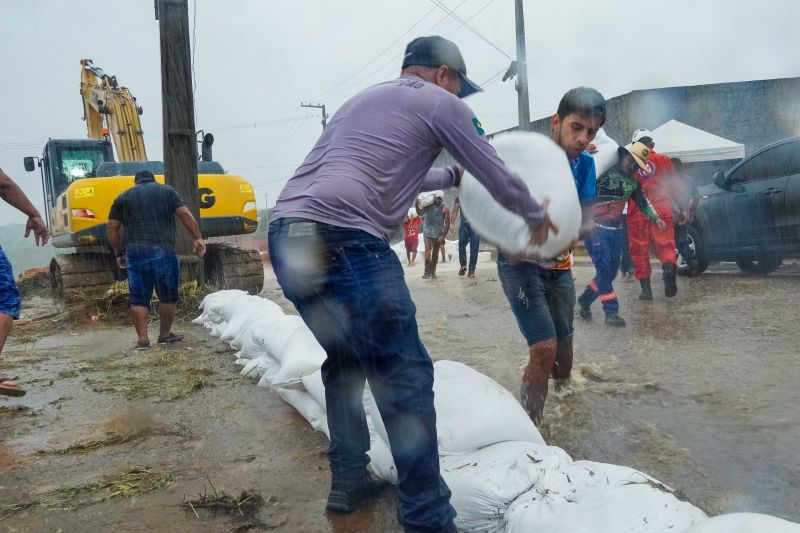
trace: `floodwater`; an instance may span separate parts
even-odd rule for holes
[[[800,388],[798,384],[800,357],[797,297],[800,287],[796,266],[765,278],[743,276],[724,264],[695,279],[679,278],[679,295],[671,300],[664,297],[659,272],[653,275],[654,302],[638,301],[639,283],[618,280],[615,285],[628,326],[620,329],[604,326],[599,301],[594,304],[594,321],[575,320],[575,370],[570,384],[557,392],[552,385],[541,429],[548,444],[559,446],[576,458],[627,465],[642,470],[679,491],[710,514],[739,511],[761,512],[800,522]],[[488,374],[514,393],[518,393],[521,366],[527,362],[527,349],[505,299],[493,264],[479,265],[477,282],[445,272],[436,286],[408,275],[418,310],[418,319],[426,345],[434,357],[458,359]],[[573,269],[579,294],[594,274],[592,266],[583,264]]]
[[[393,491],[387,490],[363,511],[350,516],[325,516],[324,507],[329,482],[325,439],[273,393],[239,377],[231,349],[185,321],[177,329],[188,334],[185,344],[134,352],[132,328],[104,321],[76,325],[48,315],[46,302],[34,302],[44,319],[18,325],[3,354],[2,368],[25,381],[30,393],[21,399],[0,398],[0,531],[285,531],[324,532],[397,531]],[[661,285],[654,275],[655,302],[639,302],[637,283],[616,283],[628,328],[614,329],[576,318],[575,373],[568,387],[550,393],[541,430],[548,443],[562,447],[574,457],[627,465],[646,472],[679,491],[710,513],[754,510],[800,522],[800,468],[797,371],[797,305],[800,277],[790,270],[765,278],[750,278],[719,268],[696,279],[681,279],[679,297],[669,300],[660,295]],[[441,264],[439,281],[423,281],[421,265],[407,270],[422,337],[433,358],[460,360],[487,374],[516,394],[528,352],[501,290],[494,264],[479,264],[477,280],[458,277],[453,263]],[[157,490],[110,498],[113,489],[83,494],[68,502],[52,500],[57,491],[115,478],[136,468],[164,476],[167,482]],[[266,499],[257,515],[215,514],[183,507],[183,501],[216,491],[234,494],[250,489]],[[271,278],[264,294],[292,310]],[[575,268],[579,290],[591,278],[592,268],[585,265]],[[8,505],[40,502],[4,518]],[[66,452],[70,446],[104,441],[103,445]],[[119,444],[102,440],[113,435],[135,436]]]

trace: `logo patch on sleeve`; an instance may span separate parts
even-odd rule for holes
[[[480,122],[477,117],[473,117],[472,120],[473,124],[475,127],[477,131],[480,136],[484,136],[485,132]]]

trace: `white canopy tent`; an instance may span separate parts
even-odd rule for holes
[[[739,159],[745,157],[745,145],[714,135],[673,119],[651,131],[655,146],[655,151],[661,154],[679,158],[685,163]]]

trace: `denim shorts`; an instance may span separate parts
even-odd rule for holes
[[[180,274],[179,259],[173,250],[155,246],[143,245],[128,245],[125,251],[125,256],[127,264],[127,272],[131,306],[149,307],[154,288],[161,303],[170,304],[178,303],[178,289]]]
[[[498,272],[503,288],[519,327],[529,346],[550,339],[562,341],[571,339],[573,335],[573,321],[576,296],[571,270],[546,269],[532,262],[510,262],[500,253],[497,262]]]
[[[11,264],[0,246],[0,313],[10,315],[15,319],[19,319],[20,309],[20,298],[18,289]]]

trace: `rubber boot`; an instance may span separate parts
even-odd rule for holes
[[[569,379],[573,363],[573,339],[557,341],[555,358],[551,373],[552,378],[562,381]]]
[[[639,295],[639,299],[645,301],[649,301],[653,300],[652,290],[651,285],[650,278],[639,279],[642,293]]]
[[[670,298],[675,296],[677,293],[676,270],[676,265],[672,263],[665,263],[662,265],[663,275],[665,296]]]
[[[616,313],[606,313],[605,320],[605,324],[609,326],[616,327],[625,327],[626,323],[624,319]]]
[[[529,361],[523,374],[520,394],[522,406],[536,426],[540,423],[548,391],[549,376],[553,367],[556,355],[556,339],[550,339],[529,346]]]
[[[578,299],[579,309],[579,313],[581,318],[588,320],[592,318],[592,313],[590,308],[591,302],[592,291],[587,287]]]
[[[430,279],[431,277],[431,263],[428,259],[425,262],[425,271],[423,275],[423,279]]]

